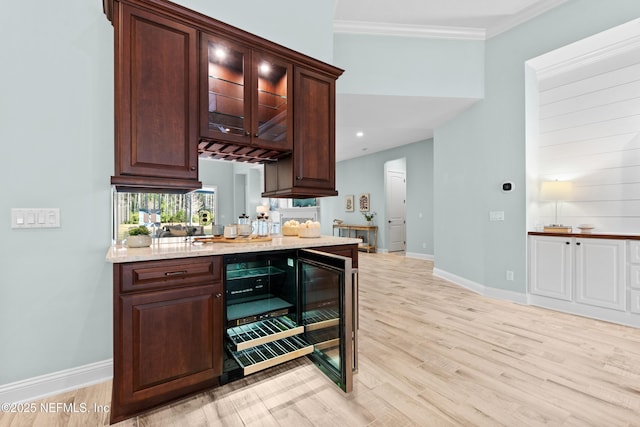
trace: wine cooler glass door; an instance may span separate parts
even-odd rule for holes
[[[300,250],[298,257],[298,270],[301,301],[300,322],[304,327],[306,340],[315,347],[309,356],[319,368],[346,392],[352,391],[353,355],[353,337],[352,284],[351,259],[310,250]]]

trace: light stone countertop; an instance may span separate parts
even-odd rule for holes
[[[242,253],[292,249],[300,249],[327,246],[355,244],[361,243],[362,239],[330,236],[322,236],[315,238],[285,237],[273,237],[270,242],[243,243],[203,243],[199,244],[190,242],[155,242],[148,248],[130,248],[120,245],[110,246],[105,259],[109,262],[114,263],[181,258]]]

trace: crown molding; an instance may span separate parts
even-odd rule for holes
[[[489,39],[503,33],[516,27],[548,11],[553,9],[568,1],[569,0],[543,0],[535,3],[516,14],[508,16],[500,20],[497,24],[493,25],[487,29],[487,39]]]
[[[485,40],[485,30],[480,28],[459,27],[437,26],[425,26],[383,23],[356,21],[334,20],[334,33],[375,35],[441,39],[472,40]]]
[[[333,25],[334,33],[375,35],[457,40],[487,40],[522,24],[564,3],[569,0],[542,0],[516,14],[507,16],[499,20],[498,23],[487,28],[443,26],[428,26],[357,21],[335,20]]]

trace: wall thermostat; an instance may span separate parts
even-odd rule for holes
[[[514,185],[513,182],[507,181],[502,183],[502,191],[505,192],[510,192],[514,189]]]

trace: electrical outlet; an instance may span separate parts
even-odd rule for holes
[[[509,281],[514,281],[514,272],[510,270],[507,270],[506,273],[506,280]]]
[[[492,221],[504,221],[505,217],[504,216],[504,211],[490,211],[489,214],[489,220]]]

